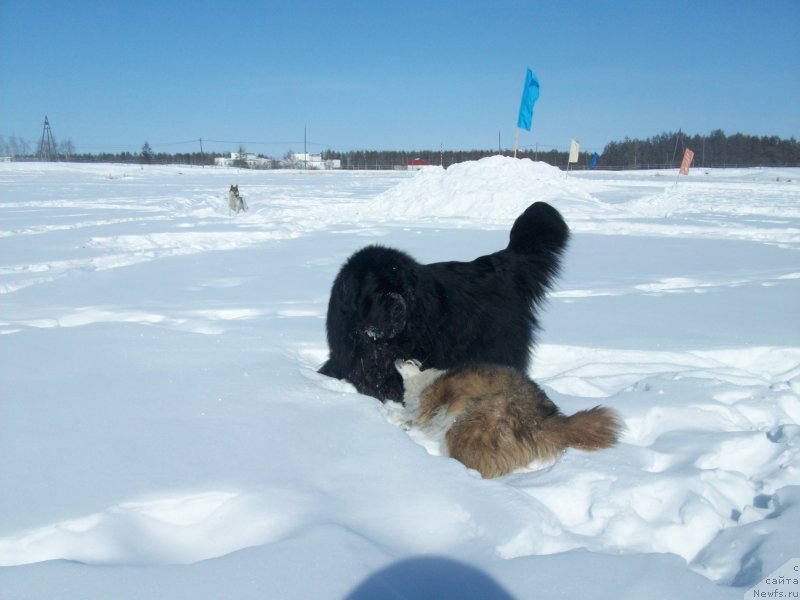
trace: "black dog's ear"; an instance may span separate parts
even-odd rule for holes
[[[335,294],[338,306],[344,311],[355,311],[358,302],[357,293],[358,286],[352,280],[351,276],[338,277],[334,284],[332,292],[332,299]]]
[[[353,303],[352,294],[352,287],[345,284],[340,284],[338,278],[332,290],[328,305],[326,321],[326,331],[330,354],[329,360],[320,368],[320,373],[341,379],[349,377],[356,354],[355,310],[349,306]]]

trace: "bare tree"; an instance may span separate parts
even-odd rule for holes
[[[63,156],[67,160],[69,160],[69,157],[75,154],[75,148],[74,144],[70,138],[66,138],[59,143],[58,147],[58,151],[59,155]]]
[[[153,162],[155,155],[151,147],[146,140],[142,148],[141,154],[141,158],[142,162],[148,164]]]
[[[18,156],[26,156],[30,155],[30,144],[23,138],[18,138],[12,134],[7,143],[7,148],[10,155],[15,157]]]

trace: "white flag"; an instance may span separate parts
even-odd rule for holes
[[[576,163],[578,162],[580,142],[572,138],[571,142],[568,163]]]

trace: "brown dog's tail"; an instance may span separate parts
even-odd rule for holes
[[[611,447],[617,442],[619,435],[623,428],[623,424],[615,411],[605,407],[598,406],[591,409],[580,411],[568,417],[563,415],[555,415],[543,421],[541,434],[552,446],[561,447],[562,450],[571,447],[586,451],[593,451]]]
[[[461,414],[450,427],[445,436],[449,456],[480,472],[483,477],[497,477],[535,462],[552,463],[569,447],[590,451],[611,447],[616,443],[623,423],[615,411],[602,407],[581,411],[569,417],[562,414],[550,403],[551,409],[546,416],[542,414],[547,407],[533,405],[527,397],[508,400],[501,392],[475,403]]]

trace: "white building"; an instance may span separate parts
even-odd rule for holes
[[[292,153],[289,159],[284,161],[283,166],[287,168],[324,170],[341,168],[341,160],[323,160],[321,154],[301,153]],[[230,152],[230,158],[220,157],[215,158],[215,165],[223,167],[235,167],[240,165],[242,161],[246,164],[248,168],[260,169],[271,168],[275,167],[275,162],[271,159],[258,157],[252,153],[248,153]]]
[[[296,168],[302,168],[323,170],[330,169],[337,169],[341,168],[341,161],[337,159],[335,160],[323,160],[321,154],[301,153],[292,153],[289,166]]]
[[[230,158],[219,157],[215,158],[215,165],[228,167],[233,166],[238,166],[242,161],[246,164],[248,168],[269,168],[272,162],[271,159],[259,157],[252,153],[230,152]]]

